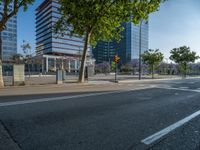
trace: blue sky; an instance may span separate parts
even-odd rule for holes
[[[169,53],[172,48],[181,46],[186,45],[191,47],[191,49],[195,51],[200,55],[200,0],[169,0],[162,5],[159,11],[154,13],[150,15],[149,34],[149,48],[155,49],[156,48],[160,49],[164,53],[166,58],[171,54]],[[35,4],[29,7],[28,11],[24,13],[21,9],[18,15],[18,52],[21,52],[20,47],[21,46],[23,39],[31,43],[33,50],[35,46],[35,9],[43,0],[36,0]]]
[[[198,52],[199,56],[200,54],[200,4],[200,0],[168,0],[167,2],[162,5],[159,11],[152,14],[151,13],[150,20],[150,33],[149,31],[150,37],[149,35],[150,42],[149,44],[150,48],[158,48],[164,52],[166,57],[170,55],[170,50],[174,48],[175,47],[179,47],[184,45],[189,46],[190,46],[192,50]]]

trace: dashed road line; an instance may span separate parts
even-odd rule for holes
[[[178,87],[181,89],[189,89],[189,87]]]

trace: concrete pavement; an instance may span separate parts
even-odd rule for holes
[[[83,92],[72,86],[67,89],[77,89],[74,93],[54,93],[55,87],[49,88],[50,92],[36,95],[30,92],[26,95],[20,94],[16,98],[16,93],[9,97],[5,95],[0,97],[1,104],[0,111],[0,119],[13,139],[19,146],[23,150],[73,150],[140,150],[147,149],[164,150],[168,149],[173,150],[195,150],[199,149],[200,137],[200,127],[199,129],[200,118],[198,115],[189,121],[149,144],[142,143],[142,140],[160,131],[200,110],[200,105],[199,101],[200,93],[200,79],[191,79],[187,80],[179,80],[150,82],[135,84],[124,84],[100,85],[95,88],[95,85],[86,85],[78,88],[85,89]],[[11,105],[2,105],[9,101]],[[95,89],[92,94],[88,91]],[[23,101],[30,101],[30,103],[23,103]],[[12,101],[17,103],[12,105]],[[53,100],[49,100],[53,97]],[[39,102],[33,102],[39,100]]]
[[[29,76],[26,76],[25,80],[25,84],[28,85],[45,85],[56,84],[56,76],[54,75],[43,75],[41,76],[37,75],[31,75],[30,79]],[[103,74],[99,74],[91,77],[89,77],[89,81],[94,82],[114,82],[115,76],[114,74],[109,74],[107,75]],[[137,82],[138,80],[138,75],[118,75],[117,78],[119,82],[123,83],[132,82]],[[175,79],[179,79],[182,77],[175,75],[155,75],[155,79]],[[67,79],[64,82],[68,84],[71,83],[77,82],[78,78],[78,76],[76,75],[67,75]],[[6,86],[11,86],[12,84],[12,76],[4,76],[4,82]],[[151,75],[144,75],[146,76],[142,76],[143,80],[151,80]],[[198,77],[197,75],[196,77]]]

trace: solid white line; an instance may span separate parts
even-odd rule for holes
[[[177,128],[183,125],[196,117],[200,115],[200,110],[183,119],[175,123],[160,131],[142,140],[141,142],[147,145],[151,144],[164,136],[168,134]]]
[[[154,87],[157,88],[163,89],[174,90],[186,91],[191,92],[200,92],[200,90],[198,89],[192,89],[180,88],[166,87],[162,86],[164,87],[160,86],[158,87]]]
[[[36,103],[51,101],[64,100],[66,99],[79,98],[93,96],[95,96],[107,94],[117,93],[119,92],[114,91],[116,92],[106,92],[100,93],[84,94],[80,95],[68,96],[56,97],[50,98],[52,97],[48,98],[44,98],[38,99],[26,100],[18,101],[6,102],[0,103],[0,107],[8,106],[19,105],[27,104]]]
[[[85,97],[96,96],[110,94],[119,93],[126,92],[130,91],[139,90],[145,89],[152,88],[152,86],[148,87],[144,87],[132,89],[127,89],[115,91],[108,92],[96,93],[89,94],[85,94],[70,96],[55,97],[49,98],[42,98],[38,99],[26,100],[18,101],[6,102],[0,103],[0,107],[11,106],[17,105],[30,104],[35,103],[46,102],[53,101],[64,100],[76,98],[81,98]]]
[[[178,88],[185,89],[189,89],[189,87],[180,87]]]

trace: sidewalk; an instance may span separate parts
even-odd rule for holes
[[[80,84],[82,83],[67,83],[59,85],[55,84],[37,85],[18,86],[8,86],[4,88],[0,89],[0,96],[6,96],[23,95],[42,94],[51,94],[56,93],[54,94],[62,93],[66,93],[85,92],[92,92],[107,91],[120,89],[123,87],[119,86],[115,86],[117,85],[115,83],[105,82],[101,83],[98,81],[96,82],[91,82]]]
[[[130,86],[132,87],[136,87],[142,84],[152,84],[157,83],[160,81],[165,81],[170,80],[168,81],[176,80],[180,80],[183,78],[179,77],[175,77],[177,78],[159,79],[144,79],[140,80],[136,79],[129,79],[119,80],[118,83],[114,83],[113,81],[101,80],[92,80],[85,83],[66,83],[58,85],[56,84],[33,85],[19,86],[7,86],[4,88],[0,89],[0,96],[7,96],[22,95],[41,94],[52,94],[67,93],[86,92],[96,92],[107,91],[120,90]],[[199,79],[200,77],[190,77],[186,79]]]

